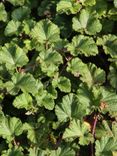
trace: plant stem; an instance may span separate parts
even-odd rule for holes
[[[95,139],[95,131],[98,119],[99,114],[98,116],[98,114],[94,116],[94,121],[93,123],[92,134]],[[94,146],[92,142],[91,145],[91,156],[94,156]]]
[[[92,130],[92,134],[95,138],[95,131],[98,119],[98,115],[97,115],[95,116],[94,117],[94,121]]]

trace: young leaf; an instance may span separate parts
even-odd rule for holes
[[[95,4],[92,8],[92,10],[96,11],[96,12],[99,17],[104,16],[105,16],[107,12],[108,4],[106,0],[101,1],[103,0],[96,0],[96,6]]]
[[[43,51],[40,53],[38,59],[40,63],[41,69],[45,74],[46,72],[49,77],[53,77],[58,70],[58,68],[59,64],[63,63],[63,60],[61,55],[56,51],[51,48],[50,49]]]
[[[4,31],[5,36],[7,36],[18,35],[20,31],[20,25],[21,25],[20,21],[15,21],[11,20],[10,23],[9,21],[5,29],[5,33]]]
[[[117,9],[117,0],[114,0],[114,5]]]
[[[60,36],[60,31],[57,25],[56,25],[49,20],[41,20],[40,22],[36,23],[35,27],[33,28],[30,35],[32,39],[34,39],[40,43],[46,43],[44,44],[50,43],[54,43],[56,42],[60,39],[59,34]]]
[[[20,6],[24,5],[25,0],[19,0],[21,1],[15,0],[5,0],[11,3],[12,5],[16,6]]]
[[[82,4],[86,6],[92,6],[96,4],[96,0],[81,0]]]
[[[13,100],[13,105],[17,108],[19,109],[24,108],[27,110],[31,110],[29,109],[33,108],[32,100],[32,96],[31,98],[30,94],[26,93],[24,93],[20,94],[18,97],[17,95],[14,101]]]
[[[74,156],[75,155],[75,151],[71,148],[67,147],[62,146],[64,147],[59,147],[58,149],[51,152],[50,156],[56,156],[54,155],[59,156]]]
[[[102,89],[102,98],[100,103],[104,103],[105,105],[104,109],[102,109],[102,111],[106,112],[110,112],[108,113],[113,114],[113,112],[117,112],[117,96],[115,92],[107,90],[108,89]]]
[[[32,123],[29,122],[24,124],[23,126],[23,130],[27,132],[27,138],[32,142],[30,143],[34,143],[35,145],[39,145],[37,146],[42,148],[41,149],[45,148],[47,146],[48,142],[48,137],[50,132],[49,131],[49,122],[41,121],[43,122],[39,121],[41,122],[35,124],[34,122]],[[43,118],[42,115],[41,118]]]
[[[98,45],[102,45],[105,53],[108,54],[113,58],[117,58],[117,48],[116,50],[117,42],[117,36],[116,35],[108,34],[110,35],[105,35],[101,38],[99,38],[97,39],[97,43]]]
[[[21,67],[27,64],[28,60],[28,58],[23,50],[24,49],[22,49],[18,46],[14,44],[5,44],[0,50],[0,61],[5,64],[6,64],[6,67],[11,70],[12,69],[19,67]]]
[[[3,3],[0,3],[0,21],[6,22],[7,20],[7,12],[6,11]]]
[[[6,151],[6,150],[2,152],[2,155],[0,156],[24,156],[24,155],[20,148],[17,147],[15,148],[16,147],[9,149]]]
[[[63,139],[72,138],[74,139],[79,138],[79,144],[83,145],[87,145],[90,141],[93,141],[92,136],[89,132],[90,132],[90,125],[89,125],[84,122],[83,123],[79,120],[72,120],[70,123],[69,128],[66,128],[66,129],[63,135]]]
[[[86,56],[96,56],[94,55],[98,54],[98,49],[95,42],[92,37],[82,36],[84,35],[80,35],[73,37],[72,42],[67,45],[67,50],[70,51],[71,54],[75,56],[79,55],[77,54],[82,54]]]
[[[27,151],[29,151],[29,155],[27,156],[43,156],[48,153],[44,150],[42,150],[37,147],[32,147],[34,148],[31,148]]]
[[[57,87],[63,92],[70,92],[71,90],[71,84],[69,79],[65,77],[61,76],[60,77],[53,79],[52,84],[55,88]]]
[[[78,32],[83,31],[85,31],[85,33],[90,35],[94,35],[99,32],[101,31],[102,27],[102,26],[98,18],[97,18],[95,13],[93,13],[88,9],[82,9],[82,11],[81,11],[79,16],[73,17],[73,29]]]
[[[22,6],[24,7],[20,7],[16,9],[12,12],[12,16],[11,14],[13,20],[16,21],[21,21],[29,17],[31,11],[30,10],[28,7]]]
[[[45,108],[49,110],[53,110],[54,109],[54,105],[55,105],[54,101],[51,95],[50,94],[46,94],[45,98],[44,96],[43,99],[41,101],[41,105],[45,107]]]
[[[0,120],[1,120],[0,125],[0,136],[3,137],[3,138],[8,140],[9,141],[13,140],[15,136],[20,136],[18,135],[22,134],[23,131],[22,126],[22,122],[20,121],[21,120],[15,117],[10,118],[12,117],[8,117],[2,116]]]
[[[91,64],[84,64],[79,58],[75,58],[71,60],[72,61],[68,63],[67,71],[72,73],[75,76],[81,76],[80,78],[82,81],[87,83],[89,85],[87,86],[99,85],[105,82],[105,73],[102,69],[98,68],[93,64],[89,63]]]
[[[62,98],[62,102],[59,104],[55,106],[55,112],[57,116],[59,121],[61,122],[66,121],[69,119],[70,119],[70,120],[75,118],[76,119],[82,119],[82,117],[86,115],[88,113],[87,110],[87,105],[83,104],[83,103],[81,104],[78,99],[78,98],[75,94],[71,93],[67,95]]]
[[[7,89],[9,92],[9,93],[14,95],[15,93],[15,95],[19,92],[20,88],[23,92],[32,93],[33,95],[37,93],[38,93],[38,87],[37,82],[32,75],[28,73],[29,74],[23,73],[17,73],[12,76],[12,81],[9,81],[5,84]]]
[[[106,137],[102,137],[100,141],[98,139],[96,142],[96,147],[95,145],[96,150],[95,155],[98,156],[113,156],[112,152],[117,150],[117,140],[113,138]]]
[[[54,101],[54,97],[49,93],[45,90],[41,90],[41,93],[40,90],[36,96],[37,105],[41,107],[43,106],[47,109],[49,110],[53,110],[55,104]]]
[[[109,69],[110,71],[108,76],[108,80],[109,80],[111,85],[112,85],[113,88],[117,89],[117,78],[116,80],[117,72],[117,64],[111,64],[110,68]]]
[[[58,4],[57,3],[57,8],[56,9],[58,13],[74,14],[75,14],[81,9],[81,5],[77,0],[76,2],[73,0],[60,0]]]

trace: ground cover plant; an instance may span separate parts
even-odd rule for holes
[[[117,0],[1,0],[0,3],[0,155],[3,156],[117,156]]]

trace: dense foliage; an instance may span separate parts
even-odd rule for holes
[[[3,156],[117,156],[117,28],[117,0],[29,0],[1,0],[0,5],[0,155]]]

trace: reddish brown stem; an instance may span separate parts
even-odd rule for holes
[[[95,136],[95,131],[98,119],[98,115],[97,115],[95,116],[94,117],[94,121],[92,131],[92,135]]]
[[[92,134],[95,138],[95,132],[98,119],[98,116],[100,115],[95,115],[94,118],[93,126],[92,130]],[[91,156],[94,156],[94,146],[92,142],[91,145]]]

